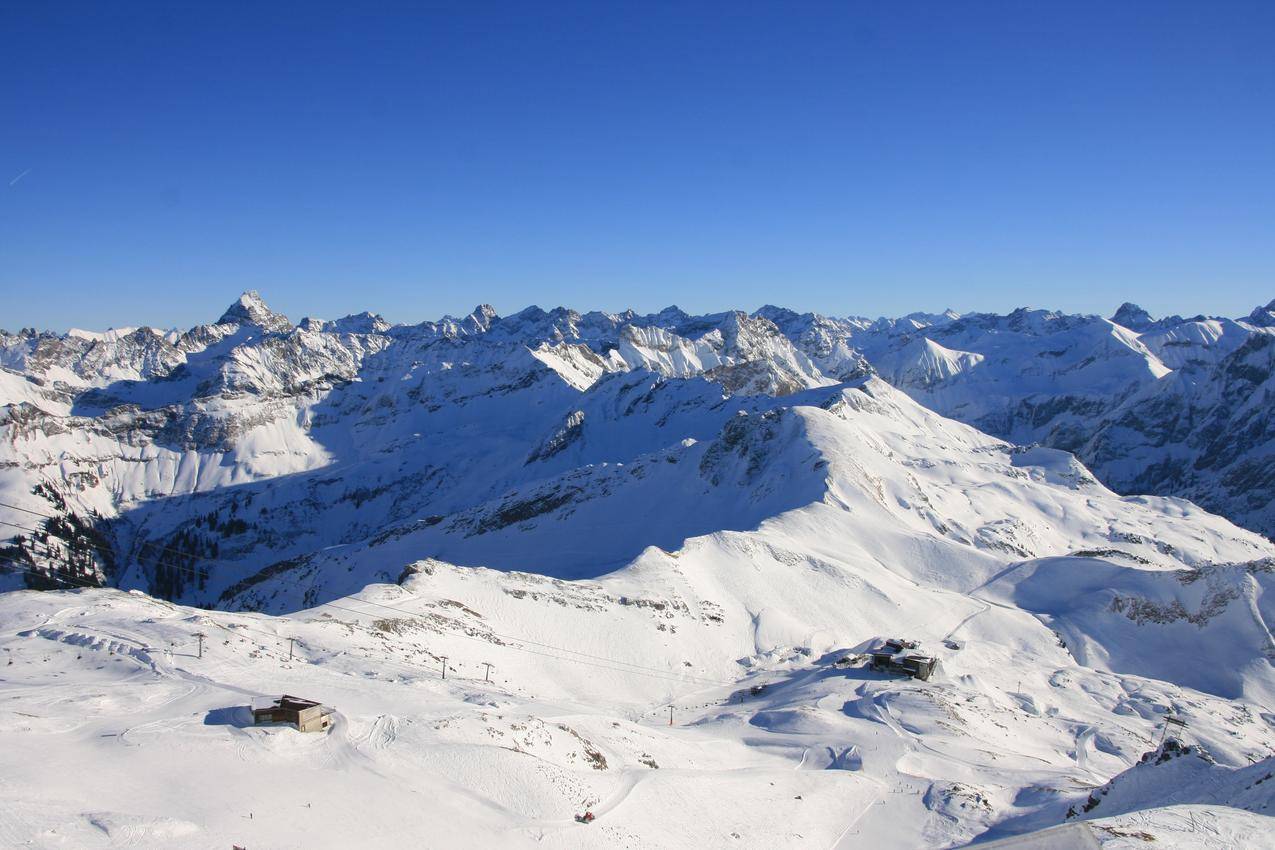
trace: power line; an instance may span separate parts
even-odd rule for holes
[[[76,589],[105,590],[117,589],[107,586],[88,583],[71,576],[30,569],[30,565],[0,557],[0,562],[5,562],[19,568],[7,570],[12,573],[24,573],[36,577],[61,582]],[[283,636],[237,623],[228,626],[210,617],[208,621],[212,627],[219,628],[233,635],[242,637],[238,632],[245,631],[264,636],[276,641],[288,640]],[[262,652],[269,656],[283,660],[282,656],[273,652],[266,646],[259,642],[253,644]],[[157,602],[151,597],[145,596],[146,601]]]
[[[506,649],[540,656],[567,663],[579,664],[622,673],[647,676],[685,683],[687,678],[658,675],[635,670],[627,670],[570,658],[565,658],[516,646],[504,645]],[[240,636],[241,630],[262,635],[276,641],[289,640],[283,636],[237,623],[228,626],[209,617],[210,624],[234,636]],[[110,589],[100,586],[77,581],[72,577],[53,575],[25,568],[10,572],[22,572],[38,577],[56,580],[81,589]],[[418,673],[433,673],[432,667],[418,666],[405,659],[381,658],[374,662],[382,666],[392,666]],[[254,643],[259,650],[270,657],[285,661],[281,654],[276,654],[261,643]],[[450,633],[454,637],[482,642],[490,647],[491,643],[480,638],[460,633]],[[365,616],[370,613],[330,604],[326,606]],[[363,631],[371,633],[372,629],[362,626]],[[8,561],[18,566],[19,562]],[[712,683],[726,685],[734,683]]]
[[[54,551],[52,546],[46,541],[38,540],[33,537],[24,542],[33,546],[41,546],[47,551],[43,553],[37,553],[49,558],[55,559],[62,558],[62,554]],[[34,533],[39,533],[45,530],[40,529],[31,529],[1,520],[0,524],[13,526]]]
[[[597,655],[554,645],[543,643],[519,636],[503,634],[490,629],[487,634],[507,640],[516,641],[614,664],[618,664],[636,668],[636,670],[623,672],[649,671],[658,674],[662,677],[682,681],[696,681],[708,684],[730,686],[736,682],[727,682],[689,674],[677,674],[670,670],[633,663],[610,657]],[[421,614],[359,598],[351,598],[351,601],[414,617],[419,619]],[[333,603],[323,603],[320,607],[332,607],[368,616],[368,611],[360,612],[338,606]],[[463,634],[457,636],[475,640],[483,639]],[[533,652],[524,648],[512,647],[524,651]]]
[[[166,546],[161,546],[147,540],[141,547],[161,552],[170,552],[183,558],[204,558],[198,554]],[[67,520],[67,516],[48,515],[5,502],[0,501],[0,506],[50,520]],[[195,568],[178,564],[166,563],[167,567],[191,573],[205,580],[209,577],[206,571],[201,571]],[[116,551],[111,547],[96,543],[87,539],[81,539],[83,544],[102,552],[107,552],[114,555]],[[11,526],[32,533],[47,532],[47,529],[33,529],[0,519],[0,524]],[[78,514],[70,513],[69,515],[81,520]]]
[[[547,658],[565,663],[577,664],[620,673],[643,676],[676,682],[732,686],[737,683],[711,679],[690,674],[680,674],[602,656],[597,656],[494,632],[488,634],[509,640],[522,641],[547,648],[582,655],[608,663],[602,664],[578,658],[571,658],[508,644],[496,644],[503,648]],[[71,577],[28,569],[29,565],[9,560],[8,562],[23,567],[20,571],[37,577],[59,581],[76,587],[88,589],[103,589],[103,586],[75,580]],[[237,623],[230,627],[209,619],[214,625],[233,634],[240,630],[263,634],[277,641],[287,639],[278,635]],[[362,599],[355,599],[351,601],[393,611],[419,619],[421,615]],[[329,602],[319,606],[344,611],[361,616],[375,616],[372,612],[358,610]],[[490,640],[460,632],[453,632],[443,635],[483,643],[489,647],[494,646]],[[275,655],[266,647],[258,644],[260,649],[270,655]],[[635,669],[613,666],[617,664],[630,666]]]
[[[0,562],[7,563],[19,569],[7,569],[5,572],[15,573],[19,572],[50,580],[59,581],[83,589],[102,589],[103,585],[78,582],[72,577],[50,572],[44,572],[30,568],[39,566],[6,558],[0,558]]]
[[[512,641],[522,641],[546,648],[584,656],[607,663],[598,663],[580,658],[571,658],[508,644],[493,644],[496,646],[563,662],[583,665],[614,672],[638,675],[676,682],[732,686],[737,683],[717,680],[691,674],[678,674],[672,671],[640,665],[619,659],[595,655],[491,631],[489,635]],[[102,589],[106,586],[76,580],[72,577],[25,568],[19,571],[38,577],[61,582],[80,588]],[[231,626],[213,622],[215,626],[233,632],[240,630],[250,631],[278,640],[288,639],[279,635],[237,623]],[[491,648],[493,642],[484,638],[460,632],[449,632],[442,635],[483,643]],[[329,602],[320,606],[348,612],[360,616],[376,616],[373,612],[355,609]],[[419,619],[421,615],[360,599],[353,599],[354,602],[375,606]],[[272,654],[267,648],[258,644],[262,651]],[[10,562],[24,567],[37,566]],[[459,625],[460,621],[448,618]]]
[[[685,683],[697,683],[728,686],[732,686],[737,683],[709,679],[692,675],[678,675],[671,671],[635,665],[638,669],[628,669],[600,664],[582,659],[564,657],[523,647],[506,644],[495,644],[495,646],[566,662],[605,669],[614,672],[639,675]],[[459,632],[450,632],[448,636],[484,643],[487,647],[493,646],[492,642],[483,638]],[[325,603],[317,607],[329,607],[364,616],[375,616],[370,612],[357,610],[330,603]],[[599,656],[588,656],[611,663],[628,665],[630,662]],[[520,641],[525,639],[488,632],[494,636]],[[419,619],[419,615],[399,609],[390,609],[404,614],[408,614]],[[354,602],[376,605],[366,600],[354,599]],[[576,651],[545,645],[549,648],[570,652]],[[541,645],[533,641],[524,641],[537,645]],[[390,606],[377,606],[385,609]]]
[[[547,653],[507,644],[495,644],[483,638],[459,632],[440,633],[440,637],[453,637],[482,643],[486,646],[502,648],[539,656],[567,663],[578,664],[621,673],[646,676],[684,683],[689,682],[728,686],[736,684],[732,682],[722,682],[696,677],[667,675],[668,671],[660,671],[655,673],[619,668],[572,658],[567,658]],[[229,626],[212,621],[214,625],[232,633],[242,630],[264,635],[278,641],[290,639],[285,637],[237,623]],[[406,659],[379,659],[379,663],[388,663],[415,671],[433,673],[432,668],[414,665]],[[326,602],[323,606],[362,616],[375,616],[371,612],[358,610]],[[355,624],[364,631],[374,635],[379,634],[363,624]],[[322,621],[302,621],[291,618],[277,618],[291,620],[295,623],[313,623]],[[623,664],[628,663],[616,659],[615,663]],[[365,600],[353,600],[360,603]]]
[[[665,668],[659,668],[545,643],[521,636],[504,634],[489,629],[488,634],[504,639],[538,646],[542,648],[574,655],[660,674],[664,678],[687,681],[697,681],[711,684],[730,685],[734,684],[691,674],[679,675]],[[399,614],[404,614],[419,618],[421,614],[363,599],[356,599],[359,603],[369,605]],[[1,501],[0,507],[7,507],[51,519],[59,518],[15,506]],[[191,568],[176,564],[167,564],[168,568],[188,571],[207,580],[207,575]],[[184,557],[192,557],[192,554],[167,547],[154,547],[164,551],[173,551]],[[329,607],[345,610],[332,603],[324,603]],[[367,617],[367,612],[350,611]],[[0,520],[3,524],[23,527]],[[533,653],[541,655],[546,653]]]
[[[93,584],[73,576],[63,574],[46,572],[30,568],[37,565],[32,565],[6,558],[0,556],[0,563],[7,563],[11,567],[4,572],[13,573],[24,573],[35,577],[59,582],[78,589],[103,590],[117,589],[105,585]],[[227,626],[209,618],[210,624],[234,634],[241,630],[249,631],[269,637],[275,640],[285,640],[282,636],[236,623],[232,626]],[[258,643],[258,647],[269,654],[268,648]],[[146,596],[147,601],[156,602],[152,597]]]
[[[0,557],[0,562],[7,563],[12,567],[6,572],[15,573],[24,573],[39,578],[61,582],[77,589],[104,590],[118,589],[103,585],[88,583],[75,577],[54,573],[47,573],[34,569],[30,569],[31,565],[5,558]],[[211,625],[234,634],[241,630],[264,635],[277,641],[288,639],[279,635],[256,629],[237,623],[232,626],[226,626],[209,617]],[[282,660],[282,656],[272,653],[269,648],[260,643],[254,643],[262,652]],[[146,601],[157,602],[152,597],[146,596]]]
[[[141,547],[152,549],[157,552],[170,552],[184,558],[204,558],[197,553],[189,552],[166,545],[160,545],[147,540]],[[58,516],[54,514],[43,514],[39,511],[33,511],[28,508],[12,505],[8,502],[0,502],[0,507],[6,507],[48,520],[66,520],[66,516]],[[82,542],[101,552],[109,552],[115,555],[115,549],[86,539]],[[187,567],[171,563],[170,567],[188,572],[192,572],[201,577],[208,578],[207,573],[197,570],[193,567]],[[47,531],[47,529],[33,529],[0,519],[6,525],[10,525],[25,531]],[[83,519],[77,514],[69,514],[77,519]]]
[[[82,535],[76,534],[76,542],[99,552],[115,555],[115,550],[111,547],[96,543]],[[195,568],[169,562],[156,560],[156,563],[171,569],[188,572],[202,579],[207,580],[208,574]],[[0,519],[0,524],[13,527],[31,534],[49,533],[48,529],[32,528]],[[158,547],[150,543],[146,544],[163,551],[170,551],[181,554],[184,558],[197,558],[202,557],[194,553],[185,552],[167,547]],[[39,541],[32,538],[30,542],[48,546],[47,541]]]
[[[26,508],[0,501],[0,506],[9,508],[47,519],[65,519],[64,516],[46,514]]]

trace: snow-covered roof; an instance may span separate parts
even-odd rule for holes
[[[254,697],[251,704],[252,710],[261,710],[279,707],[298,709],[321,705],[318,701],[306,699],[285,694],[277,696],[262,696]]]

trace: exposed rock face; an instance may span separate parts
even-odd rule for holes
[[[1248,323],[1260,327],[1268,328],[1275,327],[1275,299],[1262,307],[1256,308],[1247,318]]]
[[[740,428],[765,428],[767,412],[790,402],[867,410],[877,403],[869,391],[827,399],[817,393],[879,375],[931,409],[999,437],[1075,451],[1103,482],[1121,490],[1187,497],[1267,535],[1275,533],[1272,414],[1272,334],[1262,308],[1246,319],[1154,319],[1128,304],[1113,319],[1022,309],[1006,315],[913,314],[899,319],[838,319],[775,308],[692,316],[674,306],[650,315],[530,308],[504,318],[484,304],[465,317],[398,327],[371,313],[293,324],[250,291],[230,306],[218,322],[181,332],[143,328],[98,332],[0,334],[0,500],[73,524],[81,520],[105,533],[113,557],[94,568],[99,580],[163,588],[177,597],[196,586],[159,555],[166,550],[194,562],[216,548],[222,561],[238,558],[253,569],[324,546],[355,542],[404,521],[455,515],[532,482],[595,464],[630,464],[634,476],[659,468],[635,460],[691,441],[728,440]],[[23,562],[47,571],[57,567],[31,534],[78,534],[22,512],[11,514]],[[1030,548],[1012,528],[989,525],[971,536],[1011,552]],[[764,464],[764,439],[747,463]],[[255,499],[251,520],[238,512]]]
[[[0,428],[5,436],[0,481],[4,501],[37,511],[15,527],[28,565],[55,572],[59,564],[32,535],[50,533],[38,515],[78,516],[97,509],[101,522],[119,528],[120,565],[101,567],[97,579],[138,583],[178,597],[193,586],[166,566],[163,550],[194,559],[216,547],[223,561],[232,553],[300,554],[309,542],[361,540],[387,521],[464,509],[514,483],[593,461],[628,461],[637,453],[711,433],[730,412],[724,410],[689,431],[668,429],[669,422],[732,395],[786,394],[832,383],[767,320],[735,312],[694,318],[673,307],[654,316],[529,308],[506,318],[484,304],[467,316],[403,327],[366,312],[331,321],[308,318],[295,325],[250,291],[230,306],[216,323],[168,334],[146,329],[61,335],[29,331],[0,335]],[[231,517],[236,488],[279,479],[268,522]],[[600,386],[595,398],[613,398],[624,410],[592,411],[573,403],[608,375],[631,372],[646,381],[646,393],[614,398],[615,384]],[[640,421],[620,443],[584,440],[587,421],[629,416]],[[650,373],[699,381],[674,409],[658,410],[670,395]],[[332,504],[358,507],[357,515],[316,520]],[[310,473],[338,462],[355,466],[338,478]],[[56,505],[35,492],[60,494]],[[183,527],[196,516],[203,526]]]
[[[1075,452],[1103,482],[1121,492],[1172,495],[1188,498],[1268,536],[1275,536],[1270,439],[1270,345],[1275,327],[1275,301],[1241,320],[1207,317],[1155,319],[1138,306],[1126,302],[1110,319],[1022,309],[1007,314],[916,314],[896,320],[828,320],[771,307],[763,308],[800,347],[812,327],[835,328],[840,343],[863,355],[877,372],[926,406],[997,436],[1021,443],[1035,442]]]
[[[1241,346],[1211,367],[1181,370],[1150,386],[1098,421],[1093,435],[1079,453],[1115,488],[1123,492],[1144,492],[1181,496],[1270,536],[1275,534],[1275,335],[1254,332]]]
[[[285,316],[271,311],[256,290],[246,292],[233,304],[229,307],[218,321],[218,324],[253,325],[272,332],[287,332],[292,326]]]
[[[1111,318],[1112,322],[1140,333],[1150,329],[1155,323],[1149,313],[1141,307],[1130,302],[1124,302]]]

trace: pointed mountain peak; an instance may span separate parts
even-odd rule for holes
[[[218,324],[254,325],[270,331],[285,331],[291,329],[291,324],[286,317],[271,310],[256,290],[250,290],[243,293],[236,302],[232,303],[219,320]]]
[[[790,309],[770,304],[767,304],[753,312],[753,316],[767,319],[777,324],[791,322],[801,317],[799,314]]]
[[[255,312],[271,312],[258,291],[254,290],[249,290],[242,293],[238,299],[230,305],[223,315],[227,317],[243,318],[251,315]]]
[[[1135,331],[1142,331],[1154,324],[1154,320],[1146,310],[1131,302],[1124,302],[1111,317],[1112,322]]]
[[[533,304],[508,317],[510,320],[524,322],[535,322],[542,321],[549,318],[549,313],[539,306]]]
[[[652,316],[656,322],[662,325],[682,322],[690,318],[688,314],[679,307],[675,305],[670,305]]]
[[[1256,307],[1249,316],[1248,321],[1252,324],[1263,327],[1275,327],[1275,299],[1263,307]]]

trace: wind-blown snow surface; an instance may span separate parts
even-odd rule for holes
[[[758,540],[702,541],[680,553],[650,558],[599,580],[575,582],[422,561],[403,585],[372,585],[356,596],[285,617],[200,611],[114,590],[15,592],[0,598],[0,646],[7,661],[0,684],[0,765],[7,805],[0,812],[0,839],[8,846],[286,847],[509,846],[602,847],[951,847],[977,836],[1060,823],[1116,775],[1137,775],[1136,794],[1110,794],[1088,813],[1116,841],[1124,811],[1138,813],[1138,832],[1174,831],[1179,804],[1189,801],[1203,821],[1227,827],[1179,846],[1229,847],[1238,822],[1250,847],[1268,847],[1275,782],[1255,783],[1272,772],[1275,726],[1261,705],[1075,660],[1040,619],[978,591],[966,594],[913,584],[907,576],[793,556],[776,530]],[[939,646],[943,672],[928,684],[902,681],[837,662],[883,622]],[[1223,783],[1184,800],[1179,776],[1132,767],[1156,740],[1166,710],[1188,720],[1190,736],[1211,754],[1210,776]],[[286,728],[249,728],[244,707],[256,695],[282,692],[322,699],[339,712],[331,732],[306,736]],[[1209,634],[1182,665],[1226,651]],[[1163,632],[1151,624],[1139,639],[1154,644]],[[586,809],[598,817],[589,827],[571,819]],[[192,634],[207,634],[201,660]],[[936,642],[945,635],[963,648],[953,651]],[[491,683],[483,682],[485,661],[495,665]]]
[[[247,295],[216,324],[186,332],[10,338],[5,345],[6,465],[0,472],[12,543],[2,554],[11,588],[38,580],[56,588],[104,582],[170,596],[173,602],[111,588],[0,593],[0,845],[57,847],[176,846],[951,847],[1082,819],[1111,847],[1153,836],[1170,846],[1270,846],[1275,702],[1271,542],[1179,498],[1117,495],[1065,450],[1012,445],[919,405],[914,397],[1009,359],[971,330],[907,343],[870,352],[882,377],[845,343],[860,326],[774,311],[698,317],[488,311],[404,330],[367,315],[293,325]],[[243,707],[256,695],[289,693],[335,706],[337,723],[322,735],[248,726]],[[916,639],[942,660],[939,675],[924,684],[869,671],[854,658],[879,635]],[[1079,321],[1082,343],[1158,383],[1175,375],[1142,341],[1150,331]],[[1210,787],[1183,794],[1184,768],[1153,756],[1168,713],[1184,721],[1192,768]],[[1009,321],[1028,336],[1058,319],[1024,315]],[[909,317],[912,330],[957,323],[947,315]],[[1057,356],[1081,372],[1092,367],[1077,351]],[[1265,333],[1254,318],[1237,353]]]

